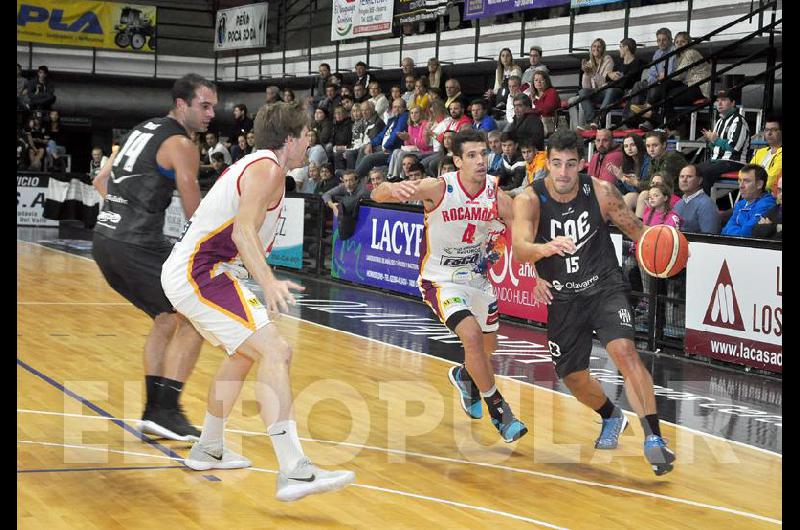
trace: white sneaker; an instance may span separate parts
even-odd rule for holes
[[[203,471],[214,468],[219,469],[231,469],[246,468],[251,466],[252,462],[248,459],[224,447],[221,454],[217,451],[210,450],[200,443],[195,443],[192,448],[189,455],[183,462],[192,470]]]
[[[298,500],[308,495],[337,490],[349,485],[356,477],[353,471],[326,471],[318,468],[307,458],[303,458],[298,463],[294,470],[287,475],[279,472],[277,477],[276,494],[277,501],[289,502]]]

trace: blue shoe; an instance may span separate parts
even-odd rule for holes
[[[666,442],[660,436],[654,435],[649,435],[645,437],[644,446],[644,453],[647,460],[652,466],[653,470],[658,477],[672,471],[675,458],[674,452],[667,448]]]
[[[482,397],[474,398],[464,386],[462,381],[458,378],[459,372],[463,367],[459,365],[451,368],[448,372],[448,377],[452,385],[459,391],[460,397],[460,402],[463,409],[471,419],[478,419],[482,418]]]
[[[609,450],[617,448],[619,436],[627,427],[628,421],[625,415],[619,409],[615,409],[615,415],[610,418],[602,420],[602,425],[601,432],[594,445],[595,449]]]
[[[506,443],[510,443],[520,438],[528,432],[527,427],[518,419],[512,416],[511,420],[506,423],[502,423],[492,418],[492,423],[498,430],[501,436]]]

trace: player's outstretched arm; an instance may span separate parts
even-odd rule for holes
[[[508,225],[512,223],[514,218],[513,205],[513,200],[508,193],[498,188],[497,191],[498,213],[502,221]]]
[[[284,171],[276,164],[268,160],[261,160],[250,165],[243,174],[240,181],[241,192],[239,206],[233,225],[232,239],[247,270],[263,290],[268,312],[288,311],[287,304],[294,304],[295,300],[289,289],[303,290],[303,287],[293,282],[276,280],[271,269],[264,258],[264,249],[258,236],[258,232],[266,217],[269,208],[274,207],[281,197],[285,183]]]
[[[557,254],[562,257],[567,253],[572,254],[576,249],[574,241],[570,237],[559,236],[546,243],[535,243],[538,230],[538,225],[540,213],[540,201],[534,190],[529,187],[522,193],[516,196],[513,201],[512,249],[514,256],[518,261],[533,263],[543,258]]]
[[[440,178],[426,178],[416,181],[384,182],[372,191],[370,196],[371,200],[378,202],[390,202],[423,201],[426,210],[431,210],[439,203],[444,195],[444,180]]]
[[[640,240],[644,232],[644,228],[641,220],[635,216],[634,212],[626,205],[622,196],[615,186],[608,182],[593,177],[593,183],[596,194],[604,220],[609,220],[630,239],[636,242]]]
[[[159,150],[157,160],[162,167],[171,168],[175,170],[175,183],[180,195],[182,207],[186,218],[190,219],[199,205],[201,198],[199,183],[197,179],[199,168],[199,153],[195,145],[189,138],[175,135],[167,139]]]

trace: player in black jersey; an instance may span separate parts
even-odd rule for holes
[[[198,181],[199,153],[189,134],[205,131],[214,115],[214,107],[217,103],[216,85],[197,74],[188,74],[175,82],[172,89],[173,107],[166,116],[146,120],[134,128],[92,182],[105,200],[97,220],[93,241],[93,256],[110,286],[153,319],[153,325],[145,343],[144,359],[147,399],[141,427],[145,433],[181,441],[198,441],[200,433],[188,420],[179,405],[180,393],[196,362],[203,340],[192,324],[176,313],[163,291],[160,280],[162,265],[170,254],[172,246],[163,233],[165,211],[177,186],[185,216],[190,219],[201,200]]]
[[[671,471],[675,457],[661,436],[651,375],[640,359],[634,344],[633,312],[628,301],[627,290],[608,229],[608,221],[612,221],[630,240],[639,241],[643,233],[643,224],[625,204],[623,198],[612,184],[578,172],[584,162],[582,142],[574,131],[560,131],[549,137],[548,156],[548,177],[537,181],[514,199],[513,252],[517,261],[536,263],[539,275],[535,295],[537,301],[549,304],[548,343],[557,374],[579,401],[598,412],[603,419],[603,427],[594,447],[600,449],[614,449],[627,423],[625,415],[606,396],[599,382],[590,375],[589,362],[594,331],[625,379],[625,389],[628,400],[639,417],[645,433],[644,453],[657,476]]]

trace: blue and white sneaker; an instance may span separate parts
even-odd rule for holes
[[[595,449],[609,450],[617,448],[619,436],[628,427],[628,421],[625,415],[619,409],[615,409],[615,413],[612,417],[602,420],[602,425],[601,432],[594,445]]]
[[[467,389],[463,386],[463,382],[459,378],[460,371],[463,367],[459,365],[451,368],[448,372],[448,377],[452,385],[459,391],[460,397],[460,401],[462,408],[471,419],[478,419],[482,418],[482,397],[474,398]]]
[[[510,443],[520,438],[528,432],[527,427],[519,420],[517,418],[512,416],[510,421],[506,423],[502,423],[493,418],[491,419],[492,423],[498,430],[501,436],[506,443]]]
[[[675,458],[674,453],[668,448],[664,439],[656,435],[649,435],[645,437],[644,446],[644,453],[647,460],[651,465],[654,472],[658,477],[672,471]]]

